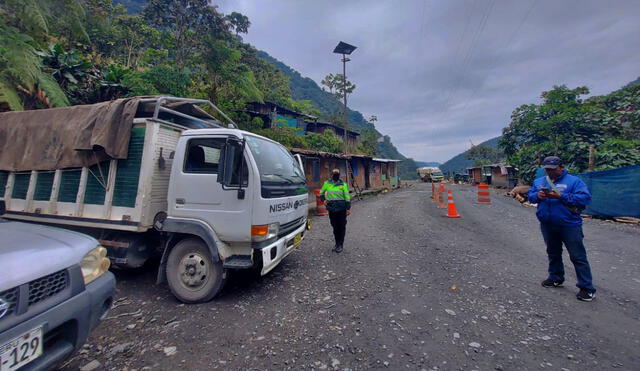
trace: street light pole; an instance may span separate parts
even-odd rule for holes
[[[344,150],[345,154],[348,154],[348,126],[349,128],[348,119],[347,99],[346,84],[347,80],[346,73],[346,62],[350,61],[350,59],[346,57],[346,54],[342,54],[343,56],[342,60],[343,64],[343,99],[344,105],[343,109],[344,121]]]
[[[344,113],[345,126],[344,129],[344,153],[347,154],[348,152],[348,116],[346,82],[347,84],[346,71],[346,62],[351,60],[346,56],[351,54],[357,47],[340,41],[338,45],[335,47],[333,52],[342,55],[343,69],[343,91]]]

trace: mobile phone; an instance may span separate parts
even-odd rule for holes
[[[545,187],[541,187],[541,190],[546,194],[550,192],[550,191],[549,189]]]

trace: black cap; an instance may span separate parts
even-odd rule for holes
[[[555,156],[547,156],[543,161],[543,168],[548,169],[556,169],[557,167],[562,166],[562,162],[560,158]]]

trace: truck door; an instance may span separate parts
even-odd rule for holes
[[[169,194],[169,215],[177,217],[201,220],[212,227],[222,241],[250,241],[250,218],[253,193],[247,191],[243,198],[238,197],[238,192],[226,190],[218,181],[218,173],[221,167],[221,154],[228,137],[187,137],[180,141],[182,150],[177,152],[171,179],[171,188]],[[247,187],[252,179],[248,175],[250,167],[244,157],[243,186]]]

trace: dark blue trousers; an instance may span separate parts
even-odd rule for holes
[[[597,291],[592,283],[592,277],[589,263],[587,257],[586,250],[583,243],[583,237],[582,226],[574,226],[570,227],[541,223],[541,230],[546,244],[549,264],[548,273],[548,278],[557,281],[564,281],[564,266],[562,258],[562,245],[564,244],[569,254],[571,260],[575,268],[577,279],[577,287],[593,292]]]

